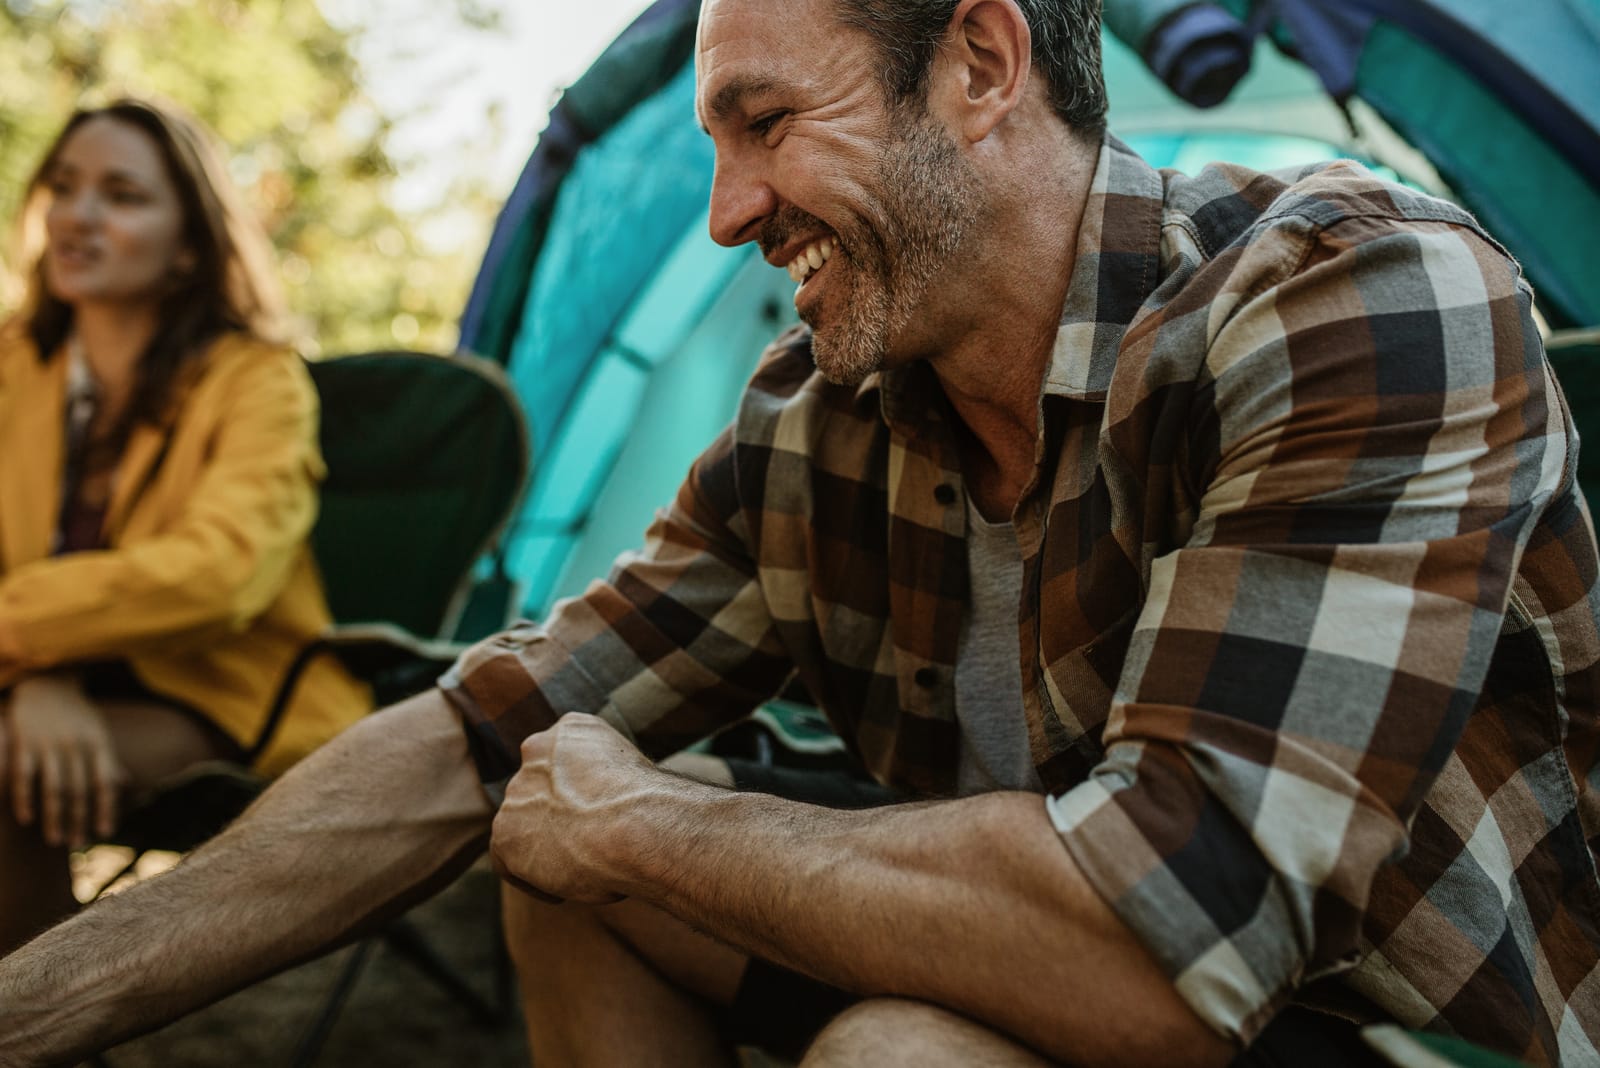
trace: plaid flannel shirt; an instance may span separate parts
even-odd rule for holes
[[[1245,1043],[1288,1001],[1455,1034],[1540,1064],[1600,1062],[1600,894],[1594,850],[1600,828],[1597,550],[1575,481],[1576,437],[1543,353],[1517,265],[1458,208],[1382,182],[1349,163],[1272,176],[1219,165],[1194,178],[1156,171],[1111,138],[1099,157],[1058,339],[1040,396],[1036,474],[1014,517],[1025,566],[1017,642],[1030,744],[1064,848],[1212,1027]],[[814,372],[804,330],[782,337],[761,362],[733,426],[706,451],[636,553],[541,625],[523,624],[470,650],[442,683],[465,719],[486,778],[512,772],[520,740],[568,710],[596,711],[658,757],[740,717],[797,674],[876,777],[920,794],[948,793],[958,768],[952,673],[966,597],[963,488],[950,408],[925,364],[872,377],[857,389],[829,385]]]

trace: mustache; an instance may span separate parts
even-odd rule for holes
[[[757,236],[757,242],[764,256],[769,255],[789,242],[795,233],[821,230],[832,232],[820,219],[796,207],[784,205],[763,223]]]

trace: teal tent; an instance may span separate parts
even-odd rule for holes
[[[523,612],[535,616],[605,572],[615,554],[636,544],[655,509],[667,501],[693,458],[730,417],[739,392],[764,343],[792,320],[792,283],[748,248],[720,249],[706,235],[712,147],[693,119],[692,45],[698,0],[658,0],[563,94],[497,225],[462,322],[462,347],[504,364],[530,418],[537,460],[534,475],[498,562],[521,587]],[[1265,168],[1343,156],[1359,156],[1427,189],[1455,197],[1478,214],[1524,263],[1549,322],[1566,327],[1600,324],[1600,280],[1587,249],[1600,227],[1600,165],[1594,136],[1600,114],[1600,0],[1527,0],[1513,8],[1487,0],[1298,0],[1106,0],[1105,54],[1113,130],[1154,164],[1192,171],[1214,158]]]

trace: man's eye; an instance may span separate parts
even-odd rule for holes
[[[775,111],[762,116],[750,123],[749,130],[760,137],[766,137],[785,116],[789,113],[785,111]]]

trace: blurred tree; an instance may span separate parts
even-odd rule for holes
[[[363,29],[332,27],[313,0],[0,0],[0,181],[0,219],[13,220],[25,180],[72,108],[126,94],[159,96],[188,108],[212,126],[229,152],[233,174],[273,239],[303,347],[329,353],[399,345],[447,351],[455,344],[455,321],[466,295],[479,249],[474,243],[439,252],[420,241],[429,209],[398,212],[389,196],[396,170],[385,145],[392,124],[363,93],[353,47]],[[489,216],[494,202],[482,185],[469,179],[450,191],[448,209]],[[468,28],[493,29],[475,5],[458,0],[457,15]]]

